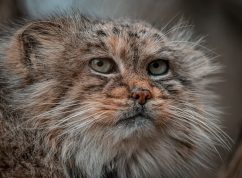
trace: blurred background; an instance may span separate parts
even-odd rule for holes
[[[206,37],[206,46],[221,56],[217,59],[226,67],[223,74],[225,81],[216,88],[217,92],[222,96],[220,102],[224,109],[225,113],[223,117],[224,121],[225,130],[235,142],[239,143],[239,134],[242,124],[242,0],[43,0],[39,1],[35,0],[0,0],[0,24],[8,24],[19,19],[31,17],[36,18],[47,15],[57,10],[61,10],[75,7],[86,13],[97,16],[114,18],[125,17],[137,19],[142,19],[147,21],[159,28],[163,25],[173,21],[173,19],[178,19],[183,15],[194,27],[195,35]],[[213,170],[206,172],[199,172],[200,178],[213,178],[218,171],[221,171],[221,167],[226,167],[228,160],[232,159],[232,154],[221,150],[221,159],[216,160],[217,164]]]

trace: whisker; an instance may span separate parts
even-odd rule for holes
[[[166,36],[165,37],[170,33],[175,31],[178,30],[185,28],[190,28],[195,26],[193,25],[182,25],[184,26],[180,26],[176,27],[176,26],[166,31],[162,36]]]
[[[218,54],[214,51],[200,44],[200,41],[196,42],[188,41],[173,41],[169,42],[170,44],[177,43],[183,43],[192,45],[192,47],[196,47],[197,46],[211,53],[212,54],[217,56]]]
[[[197,113],[189,113],[188,111],[179,109],[180,108],[172,107],[176,109],[176,113],[172,112],[170,113],[174,116],[176,117],[174,118],[183,122],[192,123],[200,127],[201,127],[214,136],[221,142],[219,143],[224,143],[222,144],[226,146],[227,150],[228,149],[230,148],[228,144],[224,139],[224,137],[226,137],[220,128],[218,128],[216,124],[214,124],[211,122],[209,122],[209,127],[208,124],[202,119],[206,119],[205,118]],[[220,133],[220,135],[217,134]],[[216,131],[213,131],[214,130]]]

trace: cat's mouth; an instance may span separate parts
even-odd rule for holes
[[[145,114],[141,113],[138,113],[132,116],[124,117],[118,120],[117,125],[123,125],[132,127],[133,126],[141,126],[149,122],[152,122],[153,119],[149,116]]]

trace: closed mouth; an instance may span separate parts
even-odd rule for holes
[[[130,125],[137,125],[135,126],[142,124],[144,124],[144,122],[149,121],[153,120],[152,119],[152,118],[143,114],[139,113],[140,114],[137,114],[131,117],[126,117],[121,119],[117,122],[118,126],[119,124]]]

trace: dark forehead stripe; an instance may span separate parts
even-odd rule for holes
[[[121,27],[126,28],[130,28],[130,25],[128,24],[121,24]]]
[[[114,28],[112,30],[113,34],[118,35],[120,34],[120,30],[116,27],[112,27]]]
[[[139,33],[144,34],[147,32],[145,29],[143,29],[139,31]]]
[[[139,47],[135,46],[132,48],[134,53],[133,54],[133,66],[135,67],[137,65],[139,58],[138,48]]]
[[[99,30],[95,33],[99,36],[109,36],[102,30]]]
[[[107,47],[105,43],[100,39],[99,40],[99,41],[94,42],[96,43],[90,43],[92,42],[87,43],[86,46],[87,49],[84,51],[88,51],[86,52],[93,50],[95,50],[97,48],[105,50],[107,50]]]
[[[130,37],[134,37],[139,38],[140,37],[137,33],[137,32],[128,31],[129,38]]]

